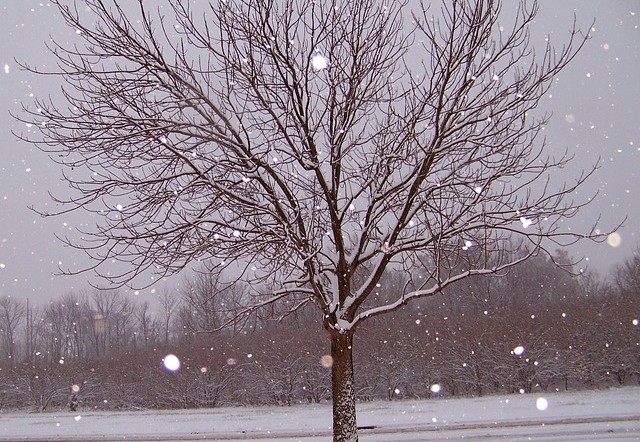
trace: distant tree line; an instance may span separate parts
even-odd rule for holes
[[[68,294],[43,306],[29,305],[10,297],[0,299],[0,408],[40,410],[65,407],[87,409],[183,408],[271,404],[318,403],[330,400],[329,349],[314,311],[308,308],[237,315],[247,290],[241,283],[225,283],[218,273],[194,273],[176,293],[160,293],[157,303],[139,302],[117,290]],[[450,289],[442,296],[422,300],[392,315],[373,319],[356,337],[358,400],[415,398],[580,389],[640,383],[640,256],[636,253],[604,279],[590,272],[577,277],[555,265],[569,262],[567,255],[559,252],[553,257],[540,255],[496,277],[476,277]],[[406,273],[388,272],[376,295],[381,302],[406,283]],[[174,372],[161,364],[167,354],[175,354],[182,364]],[[275,323],[285,321],[293,327],[281,327]],[[233,325],[219,330],[226,322]]]

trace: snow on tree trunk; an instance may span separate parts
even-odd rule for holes
[[[356,418],[356,408],[354,378],[352,351],[353,333],[348,333],[342,334],[336,331],[331,331],[331,355],[333,360],[332,373],[333,415],[333,438],[334,442],[358,442]]]

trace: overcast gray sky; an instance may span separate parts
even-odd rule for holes
[[[620,245],[582,243],[569,251],[575,256],[586,256],[589,266],[605,273],[616,263],[631,255],[640,243],[640,205],[639,200],[640,130],[640,3],[636,0],[540,0],[540,12],[536,22],[535,44],[544,45],[544,34],[549,34],[557,45],[566,40],[575,13],[581,28],[587,30],[592,19],[596,19],[591,39],[572,65],[558,77],[549,97],[542,104],[543,108],[553,112],[553,120],[546,130],[549,148],[561,152],[566,146],[576,155],[575,168],[587,168],[601,157],[601,167],[589,185],[581,193],[599,192],[596,201],[577,219],[572,220],[572,227],[577,229],[591,224],[601,213],[603,230],[629,215],[625,225],[620,231]],[[31,145],[17,141],[12,133],[28,129],[13,120],[8,112],[19,112],[21,101],[32,102],[31,94],[42,97],[59,88],[58,79],[35,77],[20,70],[13,59],[24,60],[33,65],[51,64],[52,59],[44,45],[51,35],[60,41],[72,38],[75,30],[65,28],[54,6],[45,0],[0,0],[0,295],[42,301],[76,290],[87,288],[89,275],[74,277],[55,276],[59,263],[77,268],[88,264],[81,253],[64,247],[55,237],[87,220],[80,215],[43,219],[30,210],[29,205],[45,209],[50,202],[48,191],[64,194],[66,184],[61,181],[60,170],[43,154]]]

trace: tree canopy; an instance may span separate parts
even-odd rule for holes
[[[450,284],[470,276],[495,273],[553,245],[598,236],[590,231],[577,233],[563,229],[562,221],[576,215],[589,200],[575,201],[575,191],[596,168],[557,180],[552,178],[572,160],[565,150],[552,152],[540,135],[548,117],[534,112],[556,75],[571,61],[586,40],[573,26],[563,47],[532,45],[530,29],[538,4],[519,2],[505,24],[500,1],[453,1],[429,11],[427,5],[406,1],[383,3],[376,1],[236,0],[197,5],[187,1],[135,2],[135,9],[119,0],[83,0],[84,9],[63,0],[55,1],[69,27],[77,30],[77,43],[51,45],[59,63],[54,73],[66,83],[61,101],[40,99],[23,119],[36,124],[43,137],[34,141],[64,167],[73,195],[59,200],[63,211],[83,209],[95,214],[96,226],[82,233],[78,245],[95,259],[95,271],[114,260],[127,264],[120,273],[104,275],[115,285],[130,283],[144,271],[173,274],[195,261],[206,260],[218,266],[239,265],[242,278],[276,287],[263,305],[286,300],[292,310],[310,302],[319,307],[336,346],[333,357],[351,359],[351,335],[362,320],[397,309],[413,299],[434,295]],[[368,302],[389,267],[404,269],[409,276],[398,298],[379,304]],[[353,376],[349,361],[341,378]],[[353,440],[355,417],[349,435],[336,440]]]

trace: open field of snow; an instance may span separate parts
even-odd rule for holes
[[[623,441],[640,440],[640,387],[626,388],[589,392],[498,396],[464,399],[435,398],[430,400],[364,403],[358,406],[358,424],[362,427],[360,440],[366,442],[462,440],[501,441],[522,440],[549,441]],[[201,410],[114,412],[83,411],[34,414],[20,413],[0,413],[0,441],[110,441],[121,440],[144,441],[211,441],[232,440],[317,442],[330,440],[331,407],[327,404],[312,406],[241,408],[224,408]]]

